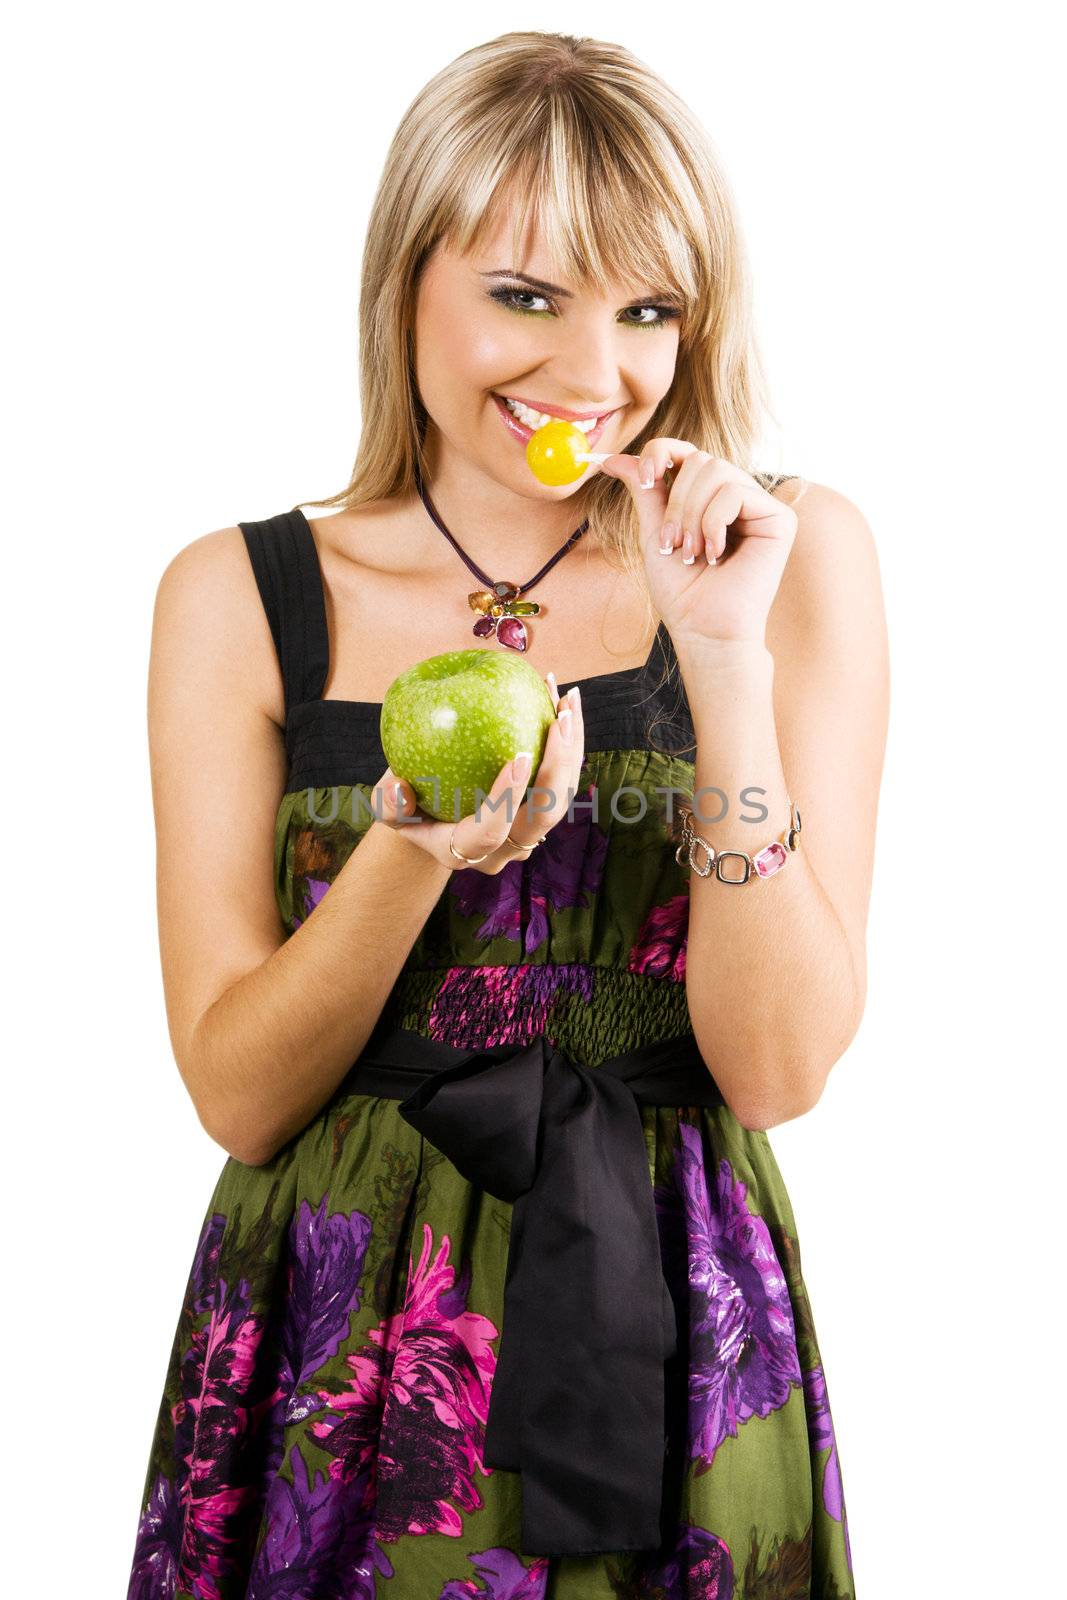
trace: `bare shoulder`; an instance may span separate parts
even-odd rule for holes
[[[849,619],[849,629],[861,638],[865,628],[882,629],[884,622],[880,568],[875,534],[861,509],[848,496],[829,486],[804,479],[789,479],[770,492],[797,513],[797,531],[768,622],[768,644],[773,653],[772,633],[781,645],[791,629],[808,627],[819,617],[825,627]]]
[[[860,508],[843,493],[827,485],[802,478],[790,478],[778,485],[772,492],[775,497],[795,510],[798,520],[797,544],[801,544],[800,531],[806,532],[805,544],[831,545],[836,543],[865,548],[875,560],[877,556],[873,531]]]
[[[245,689],[249,701],[281,728],[285,719],[282,675],[242,530],[236,525],[206,533],[183,547],[168,563],[157,586],[153,623],[153,669],[163,676],[172,670],[186,676],[224,679]]]

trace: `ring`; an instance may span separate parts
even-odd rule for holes
[[[453,826],[448,839],[448,845],[450,852],[455,859],[466,865],[473,865],[486,859],[488,852],[477,858],[468,858],[461,854],[455,847],[453,841],[454,835],[458,823]]]
[[[535,847],[544,843],[548,835],[540,837],[531,843],[527,844],[521,844],[513,839],[510,833],[506,837],[506,841],[513,845],[517,849],[528,852],[532,851]]]

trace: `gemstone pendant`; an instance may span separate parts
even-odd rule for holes
[[[527,649],[527,633],[524,623],[516,616],[505,616],[498,621],[496,631],[498,642],[510,648],[523,652]]]
[[[519,600],[520,587],[508,580],[493,583],[491,589],[473,592],[468,595],[468,603],[479,615],[473,629],[475,636],[486,637],[495,633],[498,644],[524,653],[528,646],[528,635],[522,617],[539,615],[541,608],[539,603]]]

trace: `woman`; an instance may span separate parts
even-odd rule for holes
[[[149,692],[162,960],[174,1054],[204,1127],[228,1152],[193,1260],[147,1472],[129,1595],[541,1597],[853,1595],[842,1480],[792,1212],[765,1130],[810,1109],[859,1025],[865,994],[865,931],[886,714],[884,624],[873,540],[855,506],[828,488],[748,470],[765,407],[734,211],[704,131],[669,88],[618,45],[515,32],[465,53],[429,83],[401,120],[372,211],[362,282],[361,373],[365,431],[350,485],[313,521],[298,509],[199,538],[171,561],[157,595]],[[384,691],[402,669],[436,653],[472,648],[525,655],[548,685],[556,715],[534,768],[505,766],[476,812],[433,821],[385,762],[378,729]],[[583,422],[595,460],[573,483],[548,487],[531,474],[524,445],[546,413]]]

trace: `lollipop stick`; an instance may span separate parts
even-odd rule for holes
[[[599,463],[605,461],[613,453],[609,452],[580,452],[575,455],[576,461],[583,461],[589,463]]]

